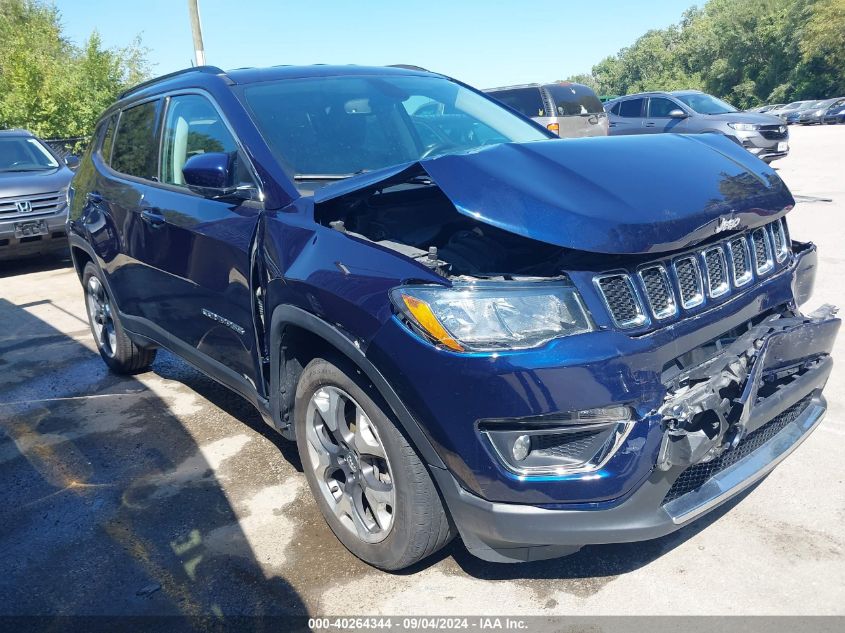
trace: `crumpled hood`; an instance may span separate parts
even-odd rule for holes
[[[792,196],[776,172],[728,138],[715,134],[695,135],[660,134],[651,135],[552,140],[520,144],[514,143],[491,146],[470,153],[448,154],[357,176],[322,188],[314,194],[315,205],[364,189],[389,185],[425,172],[463,215],[525,237],[573,249],[610,254],[656,253],[680,249],[704,241],[725,226],[724,220],[739,218],[733,229],[756,227],[784,214],[795,204]]]

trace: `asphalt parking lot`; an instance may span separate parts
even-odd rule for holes
[[[834,356],[839,361],[826,391],[831,409],[819,429],[764,481],[736,501],[674,535],[646,543],[589,547],[569,558],[522,565],[497,565],[473,559],[457,540],[435,558],[403,574],[386,574],[360,563],[336,541],[312,502],[293,446],[278,438],[246,403],[172,355],[160,352],[152,371],[129,378],[111,375],[97,354],[86,322],[81,287],[68,261],[54,260],[0,266],[0,614],[189,614],[263,615],[289,613],[317,615],[385,614],[564,615],[623,614],[845,614],[845,462],[845,335],[841,336]],[[800,202],[789,218],[793,237],[818,243],[821,267],[811,309],[823,303],[845,304],[845,180],[842,173],[845,126],[792,129],[791,155],[774,164]]]

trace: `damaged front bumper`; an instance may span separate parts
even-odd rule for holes
[[[558,505],[522,505],[487,501],[465,490],[447,470],[434,472],[467,548],[482,559],[506,562],[543,559],[577,551],[582,545],[640,541],[663,536],[690,522],[759,481],[798,446],[820,422],[827,406],[821,393],[832,368],[831,350],[841,322],[828,305],[809,316],[782,314],[766,318],[722,346],[711,358],[673,376],[668,385],[667,394],[657,412],[662,418],[665,430],[655,466],[644,482],[625,498],[575,508]]]

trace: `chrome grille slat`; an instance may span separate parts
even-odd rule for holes
[[[785,220],[781,218],[770,225],[772,241],[774,248],[775,257],[778,263],[782,262],[787,258],[788,252],[788,247],[785,229]]]
[[[661,265],[653,265],[640,270],[639,275],[645,289],[646,297],[653,313],[656,319],[664,319],[675,315],[677,311],[674,294],[669,277],[665,268]]]
[[[674,264],[675,272],[680,290],[681,298],[681,305],[686,309],[692,308],[702,304],[704,300],[703,283],[700,267],[695,256],[687,256],[676,259]]]
[[[737,236],[728,241],[728,249],[730,254],[733,282],[736,287],[740,287],[750,282],[753,276],[751,267],[750,254],[747,240],[745,236]]]
[[[755,269],[758,275],[763,275],[769,272],[773,269],[774,263],[767,233],[765,226],[754,230],[751,234],[752,249],[754,254],[755,265]]]
[[[635,327],[645,324],[648,320],[638,297],[630,275],[622,273],[599,276],[595,278],[596,285],[616,325],[621,328],[628,328]]]
[[[709,248],[703,251],[702,255],[704,262],[708,291],[708,295],[713,298],[719,297],[727,293],[730,288],[728,281],[726,261],[724,251],[721,245]]]

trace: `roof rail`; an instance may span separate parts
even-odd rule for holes
[[[126,90],[119,94],[118,99],[122,99],[145,88],[160,82],[179,76],[196,72],[201,73],[219,75],[226,75],[223,70],[215,66],[203,65],[205,66],[197,66],[183,69],[160,76],[140,83]]]
[[[425,72],[432,72],[425,68],[419,66],[407,64],[391,64],[386,67],[398,68],[408,70],[420,71]]]

